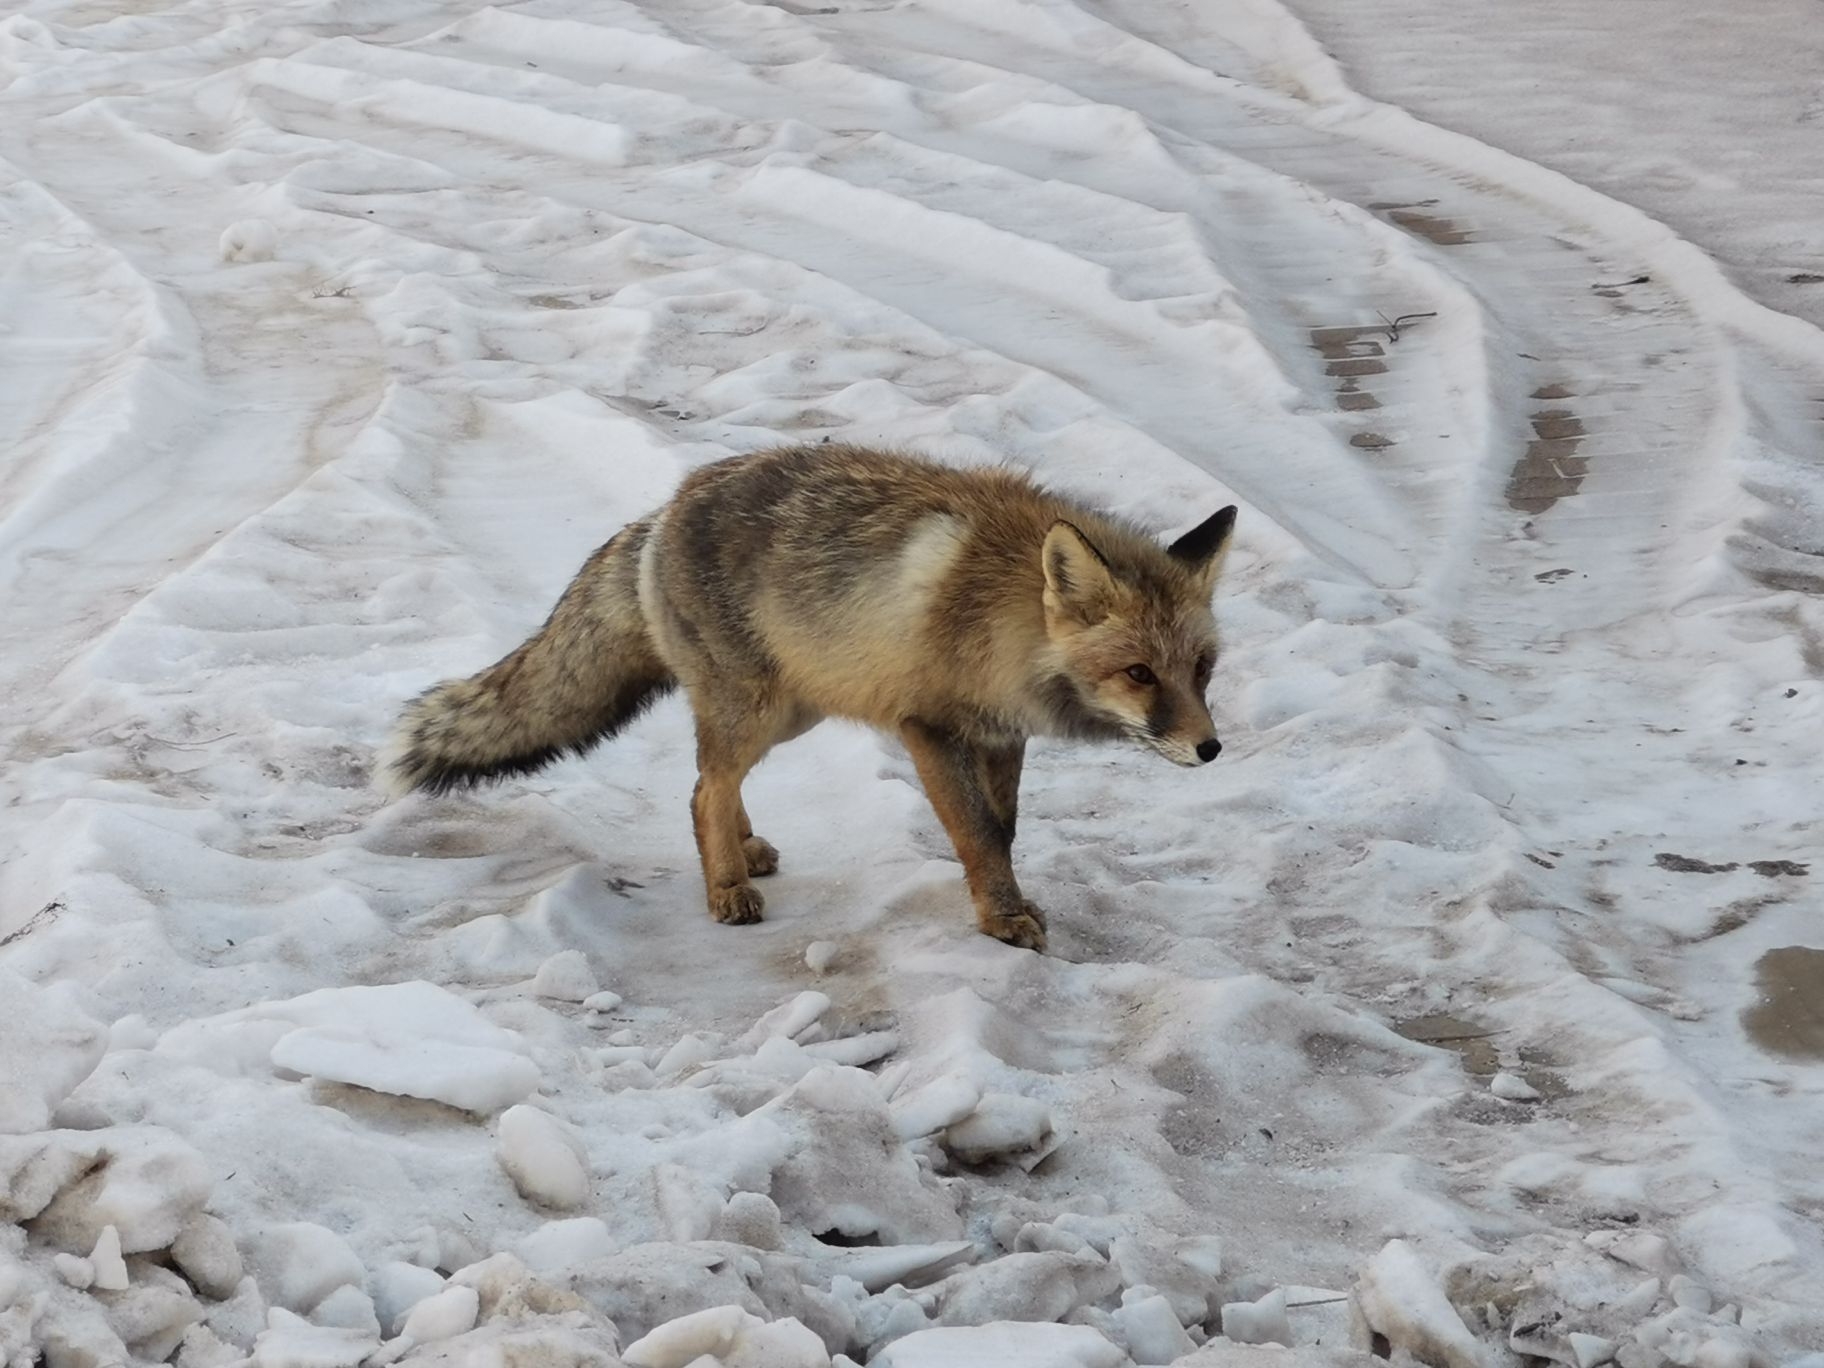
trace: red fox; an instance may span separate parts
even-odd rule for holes
[[[1136,741],[1181,766],[1206,764],[1221,750],[1204,696],[1219,649],[1210,601],[1237,515],[1230,505],[1166,546],[1118,519],[1057,496],[1007,469],[959,469],[854,446],[831,444],[766,451],[697,468],[657,513],[625,527],[589,558],[536,635],[485,671],[433,687],[406,707],[381,762],[393,790],[440,792],[535,770],[615,735],[662,695],[682,686],[694,711],[698,773],[691,809],[712,917],[725,924],[759,921],[764,899],[751,880],[776,871],[778,851],[754,833],[740,795],[743,778],[768,750],[832,716],[868,723],[901,739],[961,860],[982,932],[1017,946],[1044,949],[1046,917],[1020,890],[1010,861],[1024,749],[1029,736]]]

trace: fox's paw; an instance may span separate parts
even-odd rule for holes
[[[748,875],[752,877],[763,877],[775,873],[779,865],[779,854],[776,848],[761,837],[750,835],[743,840],[742,846]]]
[[[709,892],[709,910],[714,920],[720,923],[733,925],[755,923],[762,920],[763,896],[748,883],[713,889]]]
[[[983,933],[1014,946],[1044,952],[1047,943],[1045,915],[1037,906],[1028,900],[1021,900],[1016,910],[988,913],[981,915],[979,923]]]

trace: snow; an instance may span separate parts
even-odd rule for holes
[[[78,1006],[72,984],[39,985],[0,966],[0,1002],[5,1002],[8,1015],[6,1049],[0,1052],[0,1133],[29,1133],[47,1129],[58,1104],[92,1072],[107,1047],[107,1031]]]
[[[1815,128],[1824,33],[1800,0],[1733,12],[1672,0],[1643,11],[1552,0],[1462,18],[1443,0],[915,0],[885,5],[383,4],[23,0],[0,18],[0,1198],[0,1361],[343,1363],[611,1362],[700,1312],[723,1317],[710,1363],[1081,1364],[1367,1362],[1375,1335],[1436,1362],[1789,1363],[1824,1341],[1816,895],[1824,652]],[[1119,748],[1030,747],[1015,860],[1053,939],[1042,957],[978,937],[951,847],[894,742],[832,724],[777,750],[747,783],[746,806],[782,855],[759,926],[709,922],[690,830],[692,725],[675,697],[598,753],[473,795],[383,800],[374,754],[403,700],[520,642],[591,549],[711,459],[825,436],[1025,469],[1169,534],[1234,501],[1243,511],[1216,606],[1225,646],[1211,694],[1226,750],[1194,774]]]
[[[165,1249],[186,1229],[209,1197],[214,1183],[203,1155],[178,1135],[156,1126],[117,1125],[97,1132],[48,1132],[45,1137],[50,1148],[64,1150],[81,1170],[71,1173],[63,1162],[54,1165],[65,1172],[52,1181],[55,1194],[46,1204],[31,1210],[35,1232],[41,1240],[66,1251],[84,1253],[111,1227],[119,1248],[129,1254]],[[29,1164],[23,1176],[32,1176]]]

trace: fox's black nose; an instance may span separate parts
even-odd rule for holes
[[[1220,741],[1215,738],[1210,738],[1199,743],[1196,747],[1196,753],[1200,762],[1207,763],[1215,759],[1220,753],[1222,748]]]

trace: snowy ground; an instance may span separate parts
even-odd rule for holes
[[[1793,1364],[1824,1347],[1824,939],[1818,883],[1824,784],[1824,281],[1816,242],[1824,41],[1805,5],[1765,6],[1712,43],[1714,6],[1510,6],[1469,21],[1443,1],[907,0],[437,3],[420,0],[35,0],[0,21],[0,1362],[115,1363],[583,1362],[639,1368],[817,1368],[838,1353],[886,1368],[1285,1363],[1240,1338],[1292,1340],[1300,1362],[1564,1363]],[[897,749],[833,724],[774,754],[747,803],[785,858],[761,927],[719,928],[704,915],[688,820],[688,719],[675,700],[601,754],[479,797],[381,805],[370,758],[402,699],[519,642],[591,548],[704,460],[823,435],[1024,465],[1169,531],[1234,497],[1245,512],[1218,609],[1228,642],[1214,691],[1225,755],[1194,773],[1130,752],[1042,748],[1029,764],[1018,863],[1053,928],[1045,958],[974,935],[956,864]]]

